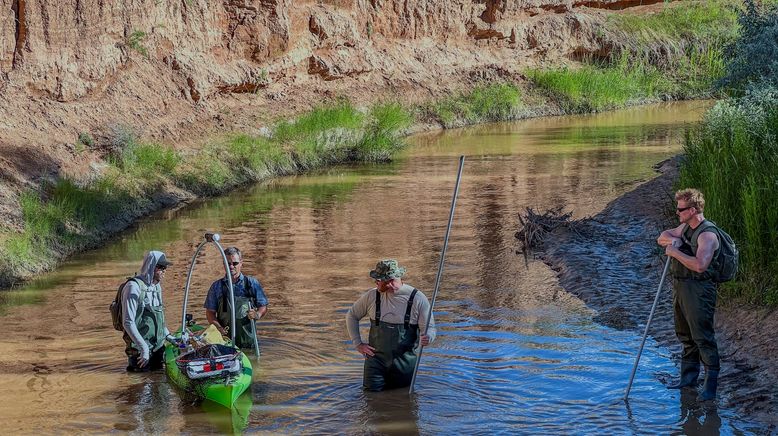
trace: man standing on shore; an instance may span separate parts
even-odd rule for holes
[[[433,317],[428,320],[430,304],[424,293],[402,282],[402,278],[406,270],[393,259],[386,259],[377,263],[376,268],[369,273],[376,283],[376,287],[364,293],[353,305],[346,315],[346,321],[348,332],[359,353],[365,356],[363,382],[365,390],[373,391],[410,386],[417,357],[415,349],[419,343],[425,346],[433,341],[436,334]],[[369,343],[363,343],[359,329],[359,321],[366,316],[370,316]],[[427,335],[420,333],[427,329]]]
[[[715,399],[720,366],[719,357],[714,331],[714,317],[717,295],[717,286],[713,279],[715,273],[712,267],[712,262],[720,244],[716,226],[705,220],[703,213],[705,201],[701,192],[695,189],[685,189],[675,193],[677,205],[676,213],[681,224],[677,227],[663,231],[656,242],[665,249],[666,255],[673,258],[671,270],[673,277],[673,303],[676,334],[683,347],[680,378],[680,382],[667,388],[676,389],[696,386],[700,370],[699,364],[701,360],[705,367],[705,377],[703,389],[698,397],[700,401]]]

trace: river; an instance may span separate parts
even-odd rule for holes
[[[138,223],[104,247],[75,256],[56,270],[19,289],[0,293],[0,418],[8,433],[172,433],[393,434],[491,433],[614,434],[726,434],[761,433],[765,428],[725,407],[699,409],[677,391],[666,390],[655,374],[677,372],[669,350],[649,338],[628,404],[621,400],[642,332],[609,328],[592,321],[596,313],[558,287],[554,273],[540,261],[516,256],[517,213],[527,207],[542,209],[563,205],[577,217],[595,214],[614,198],[654,175],[652,165],[679,152],[685,126],[700,119],[709,102],[689,102],[647,106],[594,115],[536,119],[416,135],[408,139],[411,144],[392,164],[341,166],[301,176],[281,178],[212,199],[161,212]],[[258,323],[262,356],[250,390],[232,411],[190,402],[160,374],[126,374],[121,334],[113,330],[107,308],[123,278],[136,272],[147,249],[161,249],[173,261],[163,285],[168,323],[172,330],[180,326],[182,289],[191,257],[205,230],[219,231],[225,245],[236,245],[244,252],[244,271],[261,279],[270,300],[268,315]],[[402,390],[367,395],[361,389],[362,357],[350,346],[343,319],[351,303],[373,284],[367,273],[380,258],[395,257],[407,268],[406,282],[432,294],[460,153],[467,157],[442,283],[435,310],[440,336],[424,353],[414,396]],[[204,321],[203,301],[208,285],[219,276],[220,260],[211,247],[197,262],[188,311]]]

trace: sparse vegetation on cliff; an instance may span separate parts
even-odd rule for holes
[[[660,12],[650,15],[615,14],[610,17],[608,25],[613,48],[608,57],[584,59],[584,65],[577,68],[531,69],[527,74],[533,84],[569,113],[607,110],[647,101],[709,97],[720,95],[715,85],[725,73],[725,60],[724,47],[735,39],[738,31],[737,4],[734,0],[713,0],[680,6],[668,5]]]

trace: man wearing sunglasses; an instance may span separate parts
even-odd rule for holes
[[[676,212],[680,223],[678,227],[663,231],[657,240],[658,244],[665,248],[666,255],[672,258],[671,271],[673,278],[673,303],[676,334],[683,347],[681,363],[680,382],[667,388],[676,389],[697,386],[701,360],[706,369],[703,389],[697,399],[702,401],[714,399],[716,395],[718,374],[720,367],[719,356],[714,331],[714,315],[716,303],[716,284],[712,279],[714,275],[712,261],[720,245],[716,226],[704,219],[703,213],[705,201],[702,193],[695,189],[685,189],[675,193],[677,205]]]
[[[402,278],[406,270],[393,259],[387,259],[378,262],[375,269],[370,272],[370,277],[375,280],[376,287],[364,293],[353,305],[346,315],[346,323],[349,334],[358,352],[365,357],[364,368],[363,385],[366,390],[373,391],[402,387],[410,385],[417,357],[415,348],[421,343],[424,347],[434,340],[436,333],[434,325],[434,318],[429,318],[430,303],[424,294],[411,286],[403,283]],[[371,319],[368,344],[363,342],[359,330],[359,321],[367,315]],[[426,329],[429,321],[429,328],[426,334],[422,334]]]
[[[161,284],[167,267],[171,264],[166,258],[165,254],[159,251],[150,251],[145,256],[140,273],[126,282],[122,290],[122,315],[124,332],[123,339],[126,345],[125,352],[128,357],[127,371],[136,372],[142,372],[161,369],[163,365],[164,349],[164,339],[170,335],[165,323]]]
[[[243,256],[237,247],[229,247],[225,251],[232,280],[236,307],[235,314],[237,326],[235,332],[235,345],[241,348],[252,348],[255,340],[252,333],[251,324],[262,317],[266,313],[268,302],[263,287],[256,278],[242,274]],[[207,321],[212,324],[226,337],[231,337],[229,331],[231,320],[230,302],[227,277],[224,277],[212,283],[204,304]]]

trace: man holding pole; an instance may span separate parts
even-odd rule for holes
[[[695,189],[685,189],[675,193],[677,205],[676,213],[680,222],[679,227],[663,231],[657,240],[658,245],[665,247],[665,254],[672,259],[671,270],[673,277],[673,304],[676,334],[683,347],[680,379],[679,383],[667,387],[674,389],[697,386],[701,360],[706,370],[703,389],[697,399],[702,401],[714,399],[716,395],[718,374],[720,367],[719,355],[714,333],[714,317],[717,295],[717,286],[713,279],[715,273],[712,262],[720,245],[717,227],[705,219],[703,215],[705,201],[701,192]]]
[[[241,251],[235,247],[228,247],[224,252],[227,259],[230,273],[232,280],[236,308],[235,312],[237,328],[236,326],[235,345],[241,348],[251,348],[257,346],[254,328],[254,322],[259,319],[266,313],[268,301],[261,283],[254,277],[241,273],[243,262]],[[231,322],[229,295],[227,276],[213,282],[205,299],[206,318],[209,324],[213,324],[224,337],[231,337],[225,329]]]
[[[417,357],[415,349],[419,344],[426,346],[434,341],[436,332],[428,298],[420,291],[402,282],[402,278],[406,271],[394,258],[379,261],[369,274],[375,281],[376,287],[366,292],[355,302],[346,315],[346,325],[353,344],[365,358],[363,384],[365,390],[374,391],[410,386]],[[368,344],[363,342],[359,330],[359,321],[369,315],[371,321]]]

